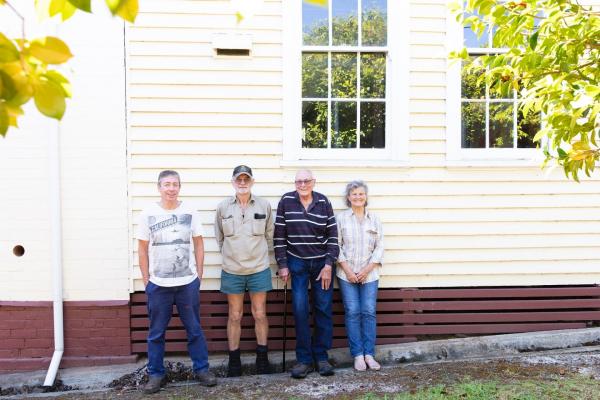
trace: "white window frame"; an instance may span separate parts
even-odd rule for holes
[[[523,165],[539,165],[544,159],[543,150],[535,148],[462,148],[461,89],[461,60],[449,60],[447,70],[448,75],[446,111],[447,118],[446,147],[446,157],[450,164],[455,163],[479,164],[483,162],[498,163],[498,165],[507,165],[503,162],[508,161],[512,164]],[[457,22],[454,14],[448,11],[447,18],[447,51],[458,51],[463,48],[463,25]],[[489,48],[467,48],[468,53],[502,53],[507,49]],[[517,107],[517,102],[512,103]],[[486,111],[486,119],[489,116]],[[486,136],[486,144],[488,139]]]
[[[314,163],[336,163],[344,165],[353,165],[354,160],[362,160],[375,165],[384,165],[396,161],[406,161],[408,157],[409,121],[408,119],[409,75],[409,45],[408,41],[409,31],[409,1],[388,0],[387,19],[388,17],[386,81],[386,126],[385,141],[386,145],[384,149],[362,149],[358,148],[348,149],[316,149],[302,148],[301,136],[302,124],[301,118],[302,96],[302,20],[302,0],[286,2],[283,8],[283,149],[282,165],[300,165]],[[318,46],[306,46],[305,49],[325,49]],[[381,47],[367,47],[371,51],[380,51]],[[358,47],[347,47],[348,51],[356,52]],[[335,52],[345,50],[341,47]]]

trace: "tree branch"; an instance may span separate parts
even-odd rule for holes
[[[25,39],[25,19],[10,2],[6,1],[5,0],[5,4],[21,19],[22,29],[22,39]]]

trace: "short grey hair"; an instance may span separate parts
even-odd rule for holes
[[[367,198],[365,202],[365,208],[368,204],[368,187],[366,183],[364,181],[360,180],[353,180],[346,185],[345,192],[345,202],[347,206],[347,207],[351,207],[351,203],[348,199],[350,192],[356,189],[360,188],[364,188]]]
[[[160,172],[158,176],[158,180],[157,184],[160,188],[161,182],[161,180],[169,176],[175,176],[177,179],[180,185],[181,185],[181,181],[178,172],[177,172],[173,170],[164,170]]]

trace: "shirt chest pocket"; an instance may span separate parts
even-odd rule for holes
[[[369,251],[373,251],[379,237],[379,233],[376,228],[377,227],[367,227],[365,230],[365,236],[367,240],[367,244]]]
[[[222,228],[223,232],[223,235],[226,237],[233,236],[235,232],[234,225],[234,221],[233,217],[228,217],[230,218],[223,218],[221,221]]]
[[[266,215],[264,214],[255,214],[253,219],[252,222],[252,234],[255,235],[263,235],[265,234],[266,226]]]

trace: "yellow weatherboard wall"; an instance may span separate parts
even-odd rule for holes
[[[394,167],[376,166],[350,160],[329,167],[315,162],[283,163],[283,87],[283,9],[288,1],[265,1],[254,16],[237,25],[235,11],[227,1],[183,2],[144,2],[137,24],[127,28],[130,194],[134,222],[143,206],[157,197],[155,179],[160,169],[173,168],[183,175],[182,199],[196,203],[207,229],[205,278],[202,289],[219,289],[220,257],[213,235],[213,211],[221,199],[234,193],[229,182],[232,167],[242,163],[252,166],[257,182],[252,191],[266,197],[275,208],[280,195],[292,189],[295,169],[305,166],[313,169],[317,177],[316,190],[330,196],[337,210],[343,209],[342,191],[347,180],[362,179],[369,183],[371,209],[380,215],[384,224],[386,250],[381,287],[408,287],[571,284],[600,282],[600,257],[597,250],[600,243],[600,186],[597,178],[577,184],[566,180],[561,171],[541,171],[538,162],[516,162],[498,160],[489,163],[449,162],[447,158],[447,137],[461,127],[450,124],[447,105],[451,75],[447,66],[449,17],[445,0],[412,0],[410,7],[407,61],[409,65],[408,116],[409,156],[405,163]],[[251,58],[212,57],[211,35],[216,32],[239,32],[253,35]],[[134,290],[143,289],[134,253]]]

